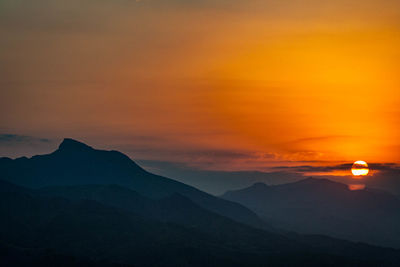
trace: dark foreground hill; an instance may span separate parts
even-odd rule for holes
[[[269,186],[259,183],[245,189],[227,192],[222,197],[228,200],[235,201],[250,208],[273,225],[301,233],[312,234],[322,234],[344,239],[400,248],[400,199],[384,192],[380,192],[368,189],[355,191],[349,190],[347,185],[324,179],[316,179],[310,178],[298,182],[274,186]]]
[[[7,182],[0,182],[0,261],[6,266],[51,266],[119,266],[268,266],[397,266],[400,262],[400,251],[316,236],[285,236],[268,232],[239,223],[204,209],[185,197],[177,194],[158,200],[151,199],[119,186],[95,185],[49,188],[34,190],[13,185]]]
[[[177,193],[190,199],[204,208],[240,222],[264,229],[269,228],[255,213],[239,204],[212,196],[195,188],[179,182],[147,172],[125,155],[116,151],[97,150],[77,141],[70,139],[64,139],[57,150],[50,154],[37,156],[30,158],[23,157],[14,160],[7,158],[0,158],[0,178],[19,185],[37,188],[45,186],[81,185],[90,184],[117,184],[134,190],[142,195],[154,198],[162,198]]]

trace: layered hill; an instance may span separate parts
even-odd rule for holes
[[[309,178],[304,180],[287,184],[271,186],[261,183],[257,183],[250,187],[240,190],[227,192],[222,197],[228,200],[235,201],[244,205],[254,211],[273,225],[289,230],[309,234],[322,234],[345,239],[400,248],[400,200],[391,194],[370,189],[353,191],[349,190],[347,185],[325,179],[317,179]]]
[[[48,188],[36,190],[16,186],[7,182],[0,182],[0,213],[2,217],[0,221],[0,261],[10,266],[66,266],[70,264],[76,266],[305,266],[335,266],[339,265],[356,266],[395,266],[400,263],[399,251],[318,236],[285,236],[254,228],[205,210],[186,198],[177,194],[160,200],[156,200],[141,196],[135,192],[115,186],[83,186]]]

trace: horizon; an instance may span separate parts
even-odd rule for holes
[[[130,159],[148,172],[160,175],[195,187],[209,193],[217,196],[229,191],[246,188],[258,183],[263,183],[269,185],[275,185],[291,183],[310,178],[330,180],[334,182],[342,183],[347,185],[350,191],[370,188],[369,184],[372,184],[372,189],[376,188],[397,194],[397,181],[388,182],[383,180],[383,185],[379,185],[379,179],[386,178],[397,177],[400,173],[400,166],[392,163],[387,164],[373,163],[368,164],[369,172],[364,176],[357,177],[352,174],[353,163],[348,162],[336,165],[324,165],[316,166],[310,165],[288,166],[279,166],[264,170],[211,170],[192,167],[182,164],[161,161],[143,160],[132,157],[127,155]],[[30,158],[39,155],[48,155],[60,149],[63,144],[81,144],[95,150],[104,151],[119,151],[111,147],[106,149],[97,147],[87,143],[71,138],[64,138],[52,150],[39,154],[28,156]],[[41,142],[52,143],[47,139],[41,139]],[[26,155],[10,158],[15,159],[26,157]],[[394,191],[390,190],[391,182],[395,188]],[[78,149],[75,153],[79,153]]]

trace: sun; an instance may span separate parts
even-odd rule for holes
[[[351,171],[353,175],[358,177],[360,176],[364,176],[368,174],[369,173],[369,169],[368,164],[364,161],[356,161],[352,166]]]

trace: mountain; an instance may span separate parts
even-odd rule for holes
[[[228,229],[226,228],[234,222],[230,219],[210,211],[201,207],[186,197],[177,193],[161,199],[153,199],[145,197],[130,189],[116,185],[79,185],[75,186],[62,186],[39,188],[30,192],[36,195],[46,197],[61,197],[74,201],[89,200],[98,202],[106,206],[113,207],[126,212],[132,212],[146,218],[164,222],[175,223],[206,232],[222,231]]]
[[[197,204],[206,209],[243,223],[262,228],[270,228],[255,213],[237,203],[221,199],[179,182],[147,172],[125,155],[116,151],[97,150],[87,145],[72,139],[64,139],[57,150],[50,154],[35,156],[28,158],[24,157],[13,160],[9,158],[0,158],[0,178],[19,185],[37,188],[47,186],[99,184],[109,185],[114,184],[123,186],[131,189],[142,195],[154,198],[162,198],[177,193],[190,199]]]
[[[179,195],[168,197],[161,201],[149,199],[129,190],[112,186],[82,186],[62,188],[29,189],[0,181],[1,192],[0,197],[0,261],[10,266],[66,266],[70,264],[76,266],[263,266],[393,266],[400,264],[400,251],[316,236],[287,236],[271,233],[242,224],[207,211]],[[194,209],[193,216],[204,216],[204,220],[208,220],[208,226],[202,223],[200,227],[189,227],[190,224],[170,223],[169,215],[161,215],[164,221],[154,219],[151,213],[141,212],[140,204],[145,202],[168,209],[176,208],[173,218],[190,213],[187,208]],[[112,196],[121,194],[138,200],[137,207],[138,213],[130,211],[129,205],[116,208],[122,204]],[[91,199],[99,199],[107,205]]]
[[[369,189],[353,191],[349,190],[347,185],[325,179],[317,179],[310,178],[287,184],[271,186],[261,183],[257,183],[250,187],[240,190],[226,192],[222,198],[240,203],[251,209],[270,223],[288,230],[308,234],[322,234],[344,239],[400,248],[400,200],[396,197],[384,192]]]

